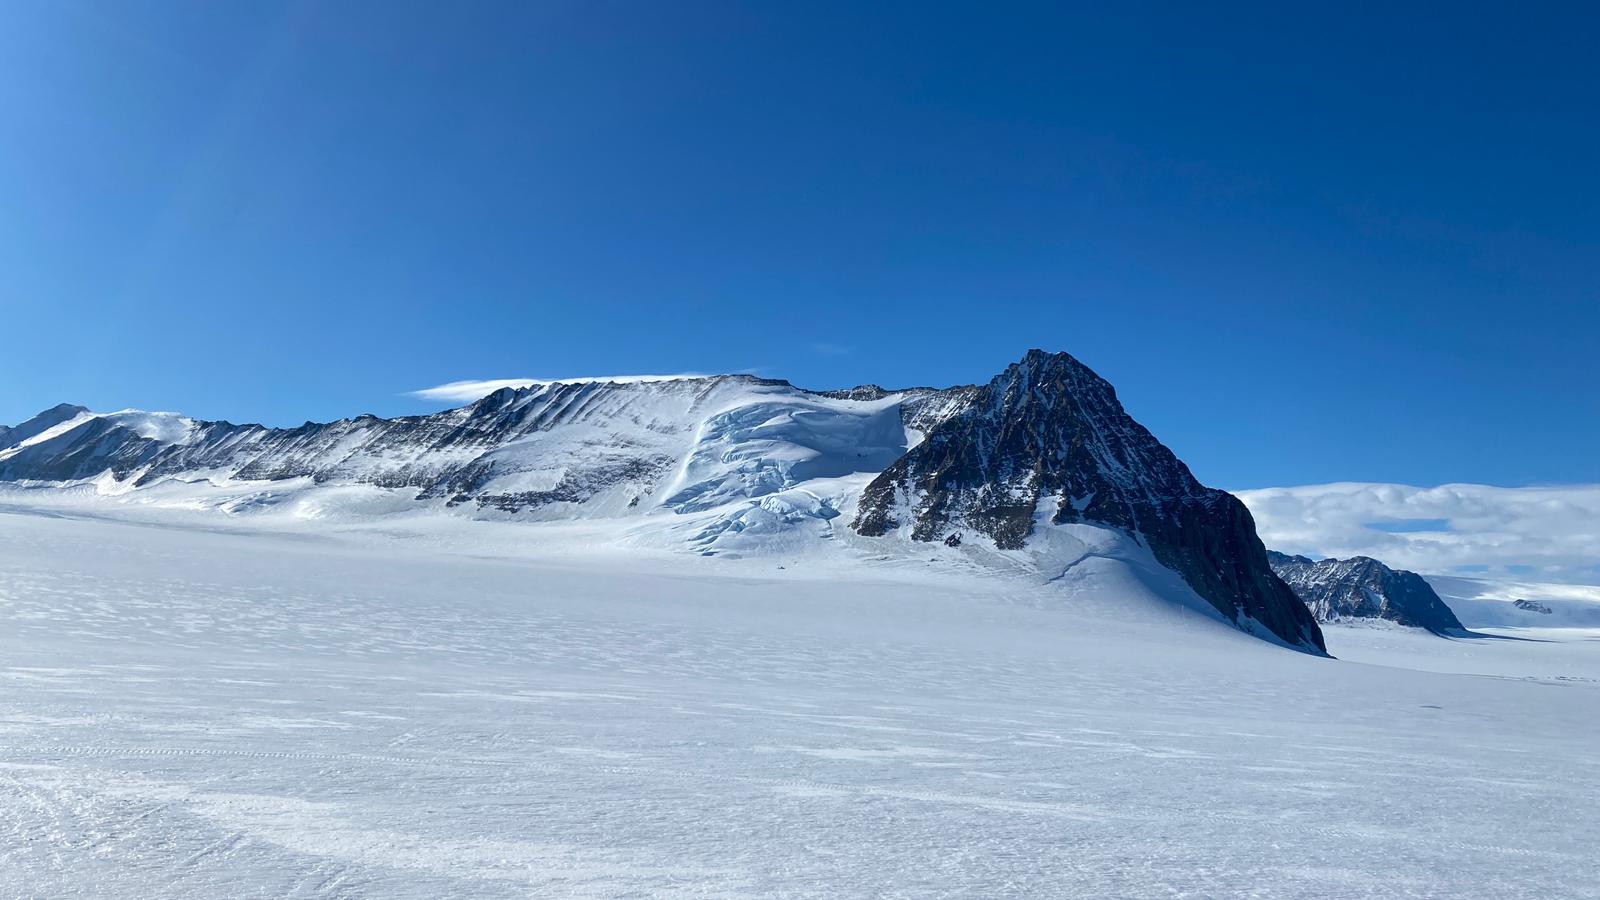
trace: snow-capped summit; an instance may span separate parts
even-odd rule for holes
[[[107,470],[133,465],[166,448],[181,445],[190,439],[199,423],[175,413],[126,410],[110,413],[95,413],[82,406],[60,404],[11,429],[0,429],[0,479],[69,480],[91,477]]]
[[[26,421],[16,426],[0,426],[0,450],[12,448],[34,440],[40,435],[65,423],[73,420],[88,412],[87,408],[67,403],[62,403],[43,411]]]
[[[381,509],[426,509],[504,518],[615,520],[705,554],[747,553],[835,540],[868,546],[893,539],[949,544],[941,551],[979,564],[1026,565],[1054,580],[1110,567],[1136,591],[1170,597],[1245,630],[1311,652],[1326,652],[1316,622],[1269,566],[1247,510],[1229,494],[1201,486],[1177,458],[1124,412],[1109,384],[1069,355],[1034,350],[986,385],[892,390],[873,385],[820,393],[749,375],[547,381],[495,390],[465,406],[429,415],[384,419],[369,415],[289,428],[197,421],[167,413],[97,413],[64,405],[0,434],[0,480],[52,484],[93,482],[101,492],[134,493],[204,485],[229,493],[224,510],[253,509],[336,489],[386,492]]]

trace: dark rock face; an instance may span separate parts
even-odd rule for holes
[[[1054,523],[1092,522],[1119,528],[1145,543],[1159,562],[1180,574],[1199,595],[1240,626],[1252,619],[1290,645],[1325,653],[1321,632],[1304,605],[1272,571],[1248,510],[1232,495],[1200,485],[1181,461],[1124,411],[1111,385],[1067,354],[1033,350],[984,387],[954,389],[924,402],[939,412],[926,414],[926,439],[883,472],[864,491],[854,526],[863,535],[880,536],[905,527],[914,541],[942,540],[958,530],[985,534],[1004,550],[1023,547],[1042,500]]]
[[[1318,621],[1325,622],[1351,618],[1380,618],[1438,633],[1465,630],[1452,611],[1422,577],[1412,572],[1392,569],[1369,557],[1314,561],[1306,557],[1269,552],[1272,568],[1300,597]]]
[[[1515,599],[1512,604],[1522,610],[1534,613],[1548,615],[1553,614],[1553,610],[1547,605],[1538,601],[1532,601],[1524,599]]]

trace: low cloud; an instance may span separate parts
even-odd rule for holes
[[[1252,512],[1264,542],[1273,549],[1319,557],[1371,556],[1397,567],[1432,574],[1481,572],[1600,584],[1600,484],[1511,488],[1455,483],[1431,488],[1392,484],[1338,483],[1235,492]]]
[[[409,396],[433,402],[469,403],[503,388],[522,388],[540,384],[565,384],[595,382],[626,383],[679,380],[706,377],[695,372],[661,375],[635,375],[601,376],[546,379],[542,378],[518,378],[457,381],[408,392]]]

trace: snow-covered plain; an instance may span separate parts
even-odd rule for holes
[[[1144,602],[1126,567],[1090,558],[1094,590],[995,575],[937,547],[835,546],[824,554],[776,549],[740,560],[656,551],[584,522],[526,524],[399,516],[307,521],[89,503],[49,505],[7,492],[0,514],[0,895],[19,897],[1029,896],[1116,897],[1600,897],[1600,632],[1569,628],[1455,642],[1400,628],[1330,627],[1331,660],[1284,650],[1181,605]]]

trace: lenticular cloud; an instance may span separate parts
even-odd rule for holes
[[[1452,484],[1429,488],[1395,484],[1339,483],[1236,492],[1255,516],[1259,533],[1270,548],[1316,556],[1370,555],[1394,566],[1430,573],[1448,573],[1469,567],[1529,574],[1529,569],[1551,579],[1600,583],[1600,484],[1509,488],[1472,484]],[[1391,526],[1411,522],[1430,522],[1426,528],[1416,530]]]

